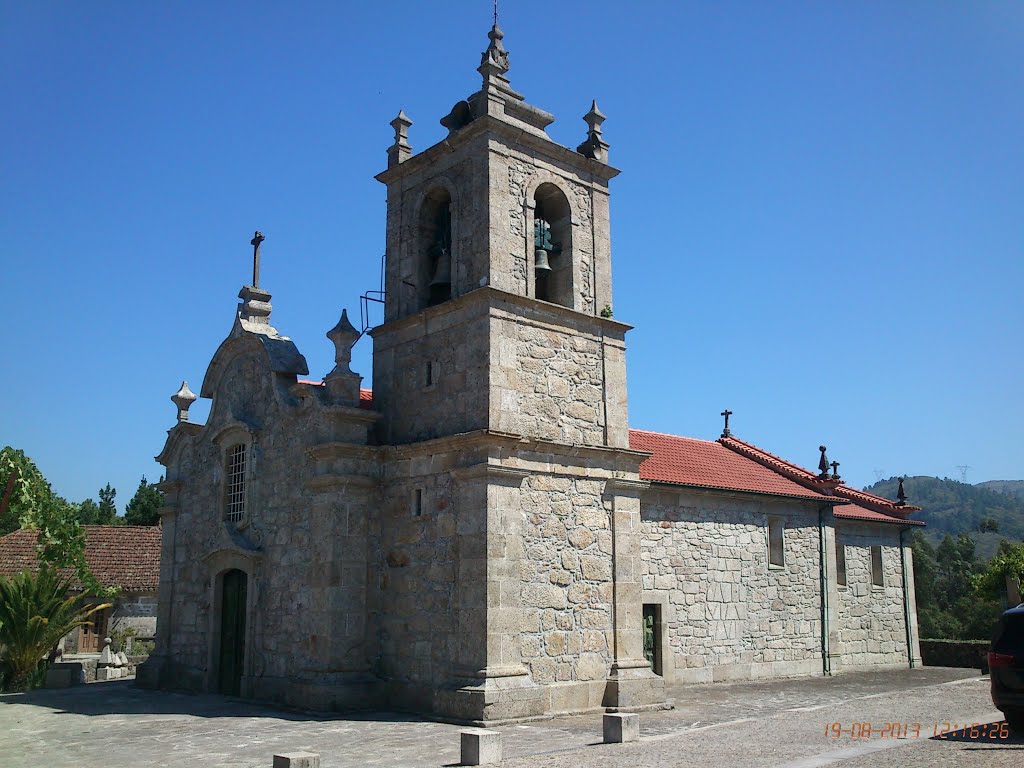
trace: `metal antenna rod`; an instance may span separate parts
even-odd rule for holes
[[[497,26],[498,22],[498,0],[494,0],[493,6],[494,8],[493,14],[494,18],[494,25]]]

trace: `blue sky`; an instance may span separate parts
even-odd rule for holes
[[[631,425],[713,440],[729,406],[735,435],[811,467],[823,442],[849,483],[860,486],[899,473],[960,477],[957,465],[968,465],[967,481],[1022,478],[1024,282],[1024,4],[973,2],[503,2],[500,10],[514,87],[557,118],[548,133],[573,148],[585,137],[582,117],[595,97],[604,113],[612,163],[624,172],[611,183],[615,317],[636,326],[627,338]],[[275,326],[296,340],[316,378],[331,370],[334,349],[324,336],[345,306],[358,317],[358,295],[376,286],[384,240],[385,189],[372,177],[385,167],[391,120],[402,107],[414,122],[409,139],[417,152],[444,138],[439,119],[480,85],[476,68],[490,22],[489,0],[438,3],[1,3],[0,8],[0,212],[3,320],[1,442],[25,449],[63,496],[80,501],[111,481],[122,509],[143,475],[156,480],[161,468],[153,461],[175,416],[169,397],[185,377],[197,393],[209,359],[231,326],[238,288],[251,277],[251,232],[266,233],[261,283],[273,293]],[[370,379],[370,339],[356,347],[353,367]]]

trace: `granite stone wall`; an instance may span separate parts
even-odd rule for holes
[[[521,599],[528,620],[519,636],[522,657],[535,683],[604,680],[611,662],[612,590],[612,536],[609,525],[609,513],[603,502],[604,480],[571,476],[533,476],[526,479],[519,495],[525,551],[521,572]]]
[[[903,664],[907,663],[907,639],[903,600],[903,590],[898,529],[891,525],[887,528],[842,524],[836,529],[836,544],[846,547],[847,586],[839,586],[835,628],[839,646],[832,652],[840,654],[843,668],[862,666]],[[871,549],[873,545],[881,546],[883,573],[883,587],[872,585]]]
[[[703,682],[712,680],[815,673],[822,670],[817,509],[797,502],[754,500],[684,491],[674,493],[652,489],[642,500],[642,581],[646,602],[664,602],[663,629],[667,636],[668,666],[677,681]],[[785,563],[781,568],[768,564],[767,521],[775,516],[785,524]]]

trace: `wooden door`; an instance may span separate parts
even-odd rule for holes
[[[219,692],[229,695],[239,695],[243,666],[245,646],[247,575],[242,571],[235,569],[225,573],[222,582],[220,650],[219,648]]]
[[[109,608],[95,612],[89,619],[90,623],[80,627],[78,653],[97,653],[102,650],[103,640],[106,636],[109,613]]]

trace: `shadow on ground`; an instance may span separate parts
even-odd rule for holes
[[[94,683],[63,689],[40,689],[27,692],[0,695],[0,706],[7,704],[21,704],[45,707],[55,712],[88,716],[145,714],[156,715],[186,715],[208,718],[229,717],[236,718],[257,717],[288,721],[317,722],[348,721],[401,722],[424,722],[423,718],[410,714],[382,711],[313,712],[214,694],[148,690],[136,687],[133,680]]]

